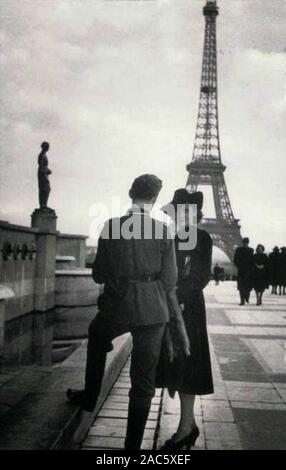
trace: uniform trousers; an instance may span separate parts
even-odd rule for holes
[[[105,312],[99,312],[95,319],[91,322],[89,327],[86,370],[83,408],[88,411],[92,411],[96,405],[100,391],[103,378],[107,354],[112,348],[112,340],[117,337],[125,333],[130,331],[133,339],[133,347],[131,355],[131,366],[130,370],[131,388],[129,392],[129,401],[127,431],[126,435],[125,444],[125,449],[140,449],[152,399],[155,393],[155,383],[156,369],[160,354],[162,340],[166,325],[166,323],[162,323],[149,325],[140,325],[132,326],[126,317],[116,314]]]

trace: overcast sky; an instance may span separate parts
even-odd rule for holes
[[[40,143],[47,139],[51,145],[49,155],[52,190],[49,205],[57,211],[59,231],[88,234],[93,224],[92,207],[99,202],[110,207],[112,195],[120,197],[124,203],[128,203],[128,190],[134,177],[146,172],[155,174],[162,178],[164,186],[160,195],[160,203],[167,203],[175,189],[185,185],[187,176],[185,165],[191,161],[197,113],[204,27],[203,0],[1,0],[1,113],[0,218],[14,223],[29,224],[31,211],[37,206],[37,159]],[[269,250],[275,244],[286,245],[285,199],[286,150],[286,76],[285,65],[286,43],[285,33],[286,2],[282,0],[220,0],[218,23],[219,111],[223,163],[227,166],[225,176],[235,217],[241,220],[242,234],[250,237],[253,245],[263,241]],[[212,216],[208,200],[205,213]]]

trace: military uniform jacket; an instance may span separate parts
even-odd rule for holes
[[[174,241],[169,234],[167,226],[152,218],[148,213],[138,209],[129,211],[126,215],[120,218],[111,219],[106,223],[99,239],[97,253],[93,268],[93,279],[98,283],[105,283],[105,291],[108,281],[119,279],[129,280],[127,290],[117,309],[126,322],[132,327],[162,323],[169,321],[169,314],[166,296],[166,291],[176,286],[177,280],[177,271]],[[130,227],[130,237],[126,239],[122,234],[124,228]],[[156,280],[146,281],[140,281],[140,277],[155,276]]]

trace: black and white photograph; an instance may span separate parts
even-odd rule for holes
[[[212,455],[247,455],[240,451],[286,451],[286,0],[0,0],[0,451],[81,451],[77,460],[91,450],[94,464],[127,467],[133,464],[186,465],[212,459]]]

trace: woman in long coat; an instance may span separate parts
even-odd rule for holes
[[[269,286],[269,259],[265,253],[264,254],[265,249],[262,244],[257,244],[256,252],[253,256],[253,286],[256,293],[257,301],[257,305],[262,305],[262,297],[263,293]]]
[[[279,286],[280,274],[281,258],[281,254],[277,245],[269,255],[269,281],[272,287],[272,294],[277,294],[277,287]]]
[[[176,191],[172,202],[163,208],[163,211],[169,213],[169,207],[174,208],[176,220],[177,232],[175,240],[178,274],[177,296],[182,308],[183,317],[190,343],[190,357],[183,354],[177,356],[172,365],[168,387],[171,392],[179,391],[181,410],[180,422],[176,433],[165,443],[163,450],[189,448],[194,445],[199,433],[194,414],[195,395],[213,394],[213,384],[206,321],[206,311],[203,290],[209,282],[211,273],[212,247],[212,239],[206,231],[197,228],[197,242],[195,247],[191,249],[185,249],[182,240],[186,232],[192,233],[189,226],[190,214],[190,204],[197,204],[197,223],[202,217],[203,194],[201,192],[189,193],[184,188]],[[179,208],[184,208],[181,212]]]

